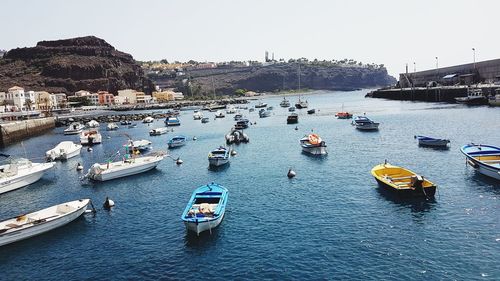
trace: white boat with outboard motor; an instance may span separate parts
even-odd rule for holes
[[[44,174],[48,169],[52,168],[55,164],[54,162],[44,163],[34,163],[27,159],[23,158],[11,158],[10,155],[2,154],[0,156],[7,157],[7,163],[0,166],[0,194],[18,189],[33,183],[39,180]]]
[[[46,154],[46,158],[51,161],[58,160],[66,160],[76,156],[80,154],[82,146],[83,145],[73,143],[72,141],[64,141],[62,142],[61,142],[52,149],[47,151]]]
[[[77,134],[81,133],[85,126],[78,122],[73,122],[64,130],[64,134],[66,135]]]
[[[73,221],[85,213],[88,207],[91,203],[90,199],[81,199],[56,205],[37,211],[17,216],[0,222],[0,246],[8,244],[39,235],[54,229],[65,225]]]

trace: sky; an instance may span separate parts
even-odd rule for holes
[[[500,10],[500,0],[424,0],[412,1],[390,0],[308,0],[198,0],[86,0],[82,1],[60,0],[1,0],[0,7],[2,12],[0,31],[0,49],[35,46],[38,41],[93,35],[102,38],[119,50],[133,55],[136,60],[201,61],[264,60],[265,51],[274,52],[276,60],[305,57],[311,60],[352,59],[366,63],[384,64],[393,77],[405,71],[405,64],[409,65],[410,72],[436,68],[436,61],[440,67],[472,62],[475,48],[476,61],[500,58],[500,44],[498,14]]]

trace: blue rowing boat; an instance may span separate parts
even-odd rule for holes
[[[442,147],[447,147],[448,143],[450,143],[450,140],[448,139],[442,139],[429,137],[425,136],[417,135],[413,137],[418,140],[419,145],[423,146]]]
[[[202,232],[208,230],[211,232],[211,230],[219,225],[223,219],[228,198],[228,190],[224,187],[215,183],[212,183],[205,185],[198,188],[194,191],[181,217],[188,231],[193,231],[198,235]]]

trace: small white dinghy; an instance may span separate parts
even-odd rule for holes
[[[109,124],[108,122],[106,129],[109,131],[111,131],[119,129],[119,127],[116,123],[112,122],[110,122]]]
[[[88,122],[87,121],[86,126],[89,128],[98,128],[100,125],[100,123],[95,120],[92,120]]]
[[[0,194],[24,187],[37,181],[43,176],[45,171],[53,167],[56,163],[34,163],[27,159],[21,158],[19,159],[12,159],[9,164],[0,165]]]
[[[68,141],[64,141],[60,143],[57,146],[50,150],[46,151],[46,156],[47,160],[53,161],[58,159],[61,160],[66,160],[75,156],[79,155],[82,147],[82,145],[73,143],[74,142]]]
[[[89,145],[100,144],[102,141],[102,137],[98,130],[85,130],[81,132],[80,137],[80,141],[82,145]]]
[[[105,181],[114,179],[133,175],[145,172],[155,168],[164,158],[165,153],[157,153],[151,155],[139,157],[132,157],[128,159],[124,159],[121,161],[114,162],[110,162],[103,164],[96,163],[92,165],[85,177],[89,179],[100,181]]]
[[[22,215],[9,219],[0,222],[0,246],[4,245],[25,239],[44,233],[67,224],[76,219],[84,213],[90,203],[90,199],[81,199],[60,204],[34,212]]]

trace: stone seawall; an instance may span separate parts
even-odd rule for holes
[[[55,118],[51,117],[47,118],[35,119],[28,120],[18,121],[2,124],[0,124],[0,146],[5,146],[18,141],[34,136],[38,135],[47,131],[55,127]]]

